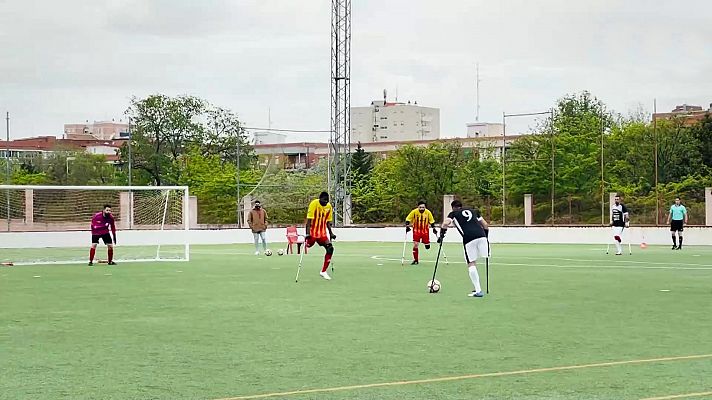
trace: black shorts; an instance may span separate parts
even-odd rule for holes
[[[92,235],[92,244],[97,244],[99,243],[99,239],[102,239],[105,245],[113,244],[112,236],[108,233],[101,235]]]
[[[670,226],[671,233],[677,231],[682,232],[684,228],[684,221],[682,220],[672,220]]]

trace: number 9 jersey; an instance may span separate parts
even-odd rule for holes
[[[483,227],[480,223],[482,217],[478,209],[463,208],[457,211],[452,211],[447,217],[453,220],[453,224],[461,235],[465,244],[470,242],[476,239],[486,237],[485,231]]]

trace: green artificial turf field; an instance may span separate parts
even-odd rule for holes
[[[632,256],[605,255],[601,246],[549,245],[495,245],[490,271],[490,294],[482,299],[465,297],[471,286],[458,244],[444,246],[450,262],[437,270],[444,289],[438,294],[427,294],[426,284],[432,274],[435,251],[421,252],[424,261],[418,266],[400,266],[401,245],[380,243],[336,243],[333,280],[328,282],[318,276],[323,250],[316,249],[306,257],[299,284],[294,282],[298,256],[254,257],[251,246],[194,246],[190,263],[122,263],[118,267],[74,265],[0,267],[0,399],[222,399],[276,393],[272,398],[309,399],[642,399],[699,394],[696,398],[712,398],[712,320],[712,247],[691,247],[675,252],[666,247],[635,248]],[[484,263],[479,268],[484,285]]]

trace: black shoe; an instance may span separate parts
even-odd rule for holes
[[[113,265],[111,266],[116,265],[117,265],[115,262],[111,261],[112,262],[108,262],[107,265]]]
[[[678,247],[677,245],[677,250],[681,250],[682,248],[682,247],[680,244]]]
[[[90,267],[94,265],[93,262],[89,262],[88,265],[89,267],[90,265]]]
[[[419,263],[418,261],[414,260],[411,262],[411,265],[418,265]]]
[[[676,250],[679,248],[675,245],[673,245],[672,248],[672,250]]]

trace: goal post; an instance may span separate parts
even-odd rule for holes
[[[102,210],[104,205],[111,205],[117,231],[117,245],[113,255],[117,262],[146,261],[188,261],[190,257],[189,233],[190,227],[190,199],[188,186],[56,186],[34,185],[0,185],[0,262],[13,265],[86,263],[91,242],[90,222],[93,215]],[[95,262],[106,261],[106,249],[102,241],[96,252]]]

